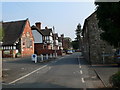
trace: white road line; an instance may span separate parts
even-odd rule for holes
[[[85,83],[84,78],[80,78],[82,79],[82,83]]]
[[[12,84],[26,77],[27,77],[32,74],[38,71],[39,70],[43,69],[44,68],[48,66],[46,65],[44,65],[44,66],[37,69],[33,71],[32,72],[25,75],[9,83],[10,84]]]
[[[65,58],[63,57],[59,58],[61,59]]]
[[[80,59],[79,61],[79,56],[78,56],[79,68],[81,68]]]
[[[83,74],[82,70],[80,70],[80,73]]]

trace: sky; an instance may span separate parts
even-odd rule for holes
[[[94,2],[3,2],[2,5],[2,21],[6,22],[13,21],[24,20],[28,18],[31,26],[35,24],[35,22],[41,22],[42,24],[42,28],[44,28],[46,26],[50,28],[55,27],[55,32],[59,34],[60,37],[60,34],[64,34],[64,36],[69,37],[70,37],[73,41],[76,36],[75,35],[75,31],[77,27],[78,23],[80,23],[83,27],[84,21],[88,16],[94,12],[96,8],[94,4]]]

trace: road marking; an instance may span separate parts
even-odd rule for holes
[[[63,57],[59,58],[61,59],[65,58]]]
[[[22,79],[27,77],[36,72],[39,70],[40,70],[48,66],[46,65],[44,65],[44,66],[37,69],[33,71],[32,72],[25,75],[9,83],[10,84],[12,84]]]
[[[82,70],[80,70],[80,73],[83,74]]]
[[[11,69],[4,68],[6,69],[3,69],[3,71],[7,71]]]
[[[82,79],[82,83],[85,83],[84,78],[80,78]]]
[[[78,58],[79,68],[81,68],[80,60],[79,59],[79,55]]]

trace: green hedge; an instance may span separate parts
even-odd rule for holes
[[[114,88],[115,87],[120,88],[120,71],[114,74],[110,77],[110,82]]]

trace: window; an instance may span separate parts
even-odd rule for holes
[[[30,48],[32,45],[32,40],[31,39],[27,37],[26,40],[26,48]]]
[[[16,49],[16,46],[13,46],[13,49]]]

